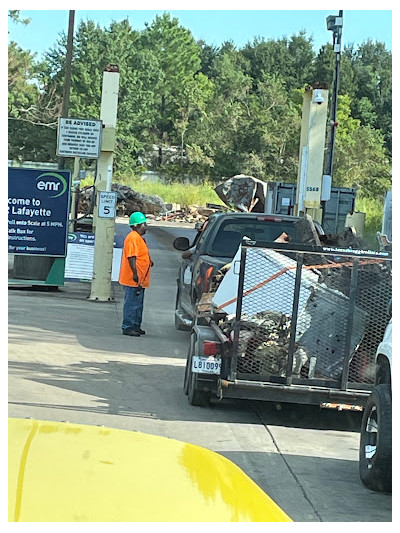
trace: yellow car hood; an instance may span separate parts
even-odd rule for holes
[[[128,431],[92,426],[22,419],[9,419],[9,521],[48,522],[181,522],[236,521],[286,522],[291,520],[257,485],[234,464],[219,454],[194,445],[166,438]]]

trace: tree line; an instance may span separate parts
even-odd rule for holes
[[[173,180],[191,177],[212,181],[242,173],[267,181],[295,182],[297,178],[302,104],[305,87],[316,82],[332,83],[335,57],[332,44],[327,43],[315,54],[312,39],[304,32],[274,40],[255,38],[240,49],[229,41],[216,48],[201,40],[196,41],[190,31],[181,25],[177,19],[164,12],[140,31],[132,29],[128,21],[112,22],[107,29],[90,20],[80,22],[75,31],[69,116],[99,119],[101,96],[102,74],[106,64],[118,64],[120,80],[115,168],[116,179],[146,170],[159,171]],[[383,43],[368,40],[358,47],[348,46],[342,51],[334,164],[334,186],[357,187],[363,197],[380,197],[391,186],[390,173],[391,166],[392,56]],[[9,159],[56,162],[56,142],[57,120],[61,113],[67,41],[63,32],[41,61],[12,41],[8,49],[8,137]],[[8,14],[18,21],[18,12],[14,11]]]

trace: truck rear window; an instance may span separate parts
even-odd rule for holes
[[[211,245],[211,255],[222,255],[228,257],[234,256],[244,235],[252,240],[272,242],[284,232],[291,237],[291,242],[299,242],[293,221],[283,220],[278,221],[249,219],[245,219],[228,221],[222,223]]]

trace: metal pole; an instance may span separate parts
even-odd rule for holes
[[[298,315],[300,295],[302,271],[304,255],[303,253],[297,253],[296,258],[297,264],[293,298],[292,313],[290,328],[290,335],[288,353],[288,359],[286,373],[286,385],[292,385],[293,364],[295,348]]]
[[[351,272],[350,287],[347,321],[346,329],[344,354],[343,369],[341,381],[341,390],[346,390],[348,385],[350,360],[351,358],[352,344],[353,322],[356,303],[358,279],[359,261],[358,257],[353,259],[353,267]]]
[[[80,166],[80,157],[74,157],[74,168],[72,177],[71,192],[71,207],[70,212],[69,231],[70,233],[74,232],[75,228],[75,224],[77,216],[77,206],[78,188],[75,182],[78,179]]]
[[[228,379],[232,380],[236,379],[237,371],[238,354],[239,342],[240,328],[242,309],[245,273],[247,252],[247,248],[242,245],[241,252],[240,270],[239,274],[238,285],[238,289],[236,307],[236,315],[234,327],[233,346],[233,352],[229,370],[228,375]]]
[[[331,117],[330,126],[331,124],[328,147],[326,162],[325,174],[333,176],[333,170],[334,148],[336,129],[337,104],[338,98],[339,79],[340,71],[341,47],[341,42],[343,22],[343,10],[339,10],[340,25],[337,25],[333,31],[333,45],[335,56],[335,64],[332,96],[331,109],[330,113]]]
[[[70,10],[69,13],[68,36],[67,41],[66,62],[65,67],[65,78],[63,90],[63,97],[62,106],[61,117],[66,118],[69,114],[70,93],[71,83],[71,70],[73,50],[73,40],[74,26],[75,10]],[[65,165],[65,158],[60,156],[58,163],[59,169],[63,169]]]

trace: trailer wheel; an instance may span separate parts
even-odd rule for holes
[[[189,404],[196,406],[201,406],[205,407],[209,405],[211,397],[211,391],[198,390],[198,375],[192,372],[190,367],[189,372],[188,400]]]
[[[192,333],[190,339],[189,347],[187,357],[185,371],[183,390],[186,395],[188,395],[189,387],[189,381],[191,369],[191,365],[192,355],[194,355],[195,343],[195,339],[196,337],[194,333]]]
[[[373,389],[366,404],[362,420],[360,441],[359,462],[359,472],[361,480],[369,489],[377,491],[392,492],[392,406],[391,389],[388,384],[380,384]]]

